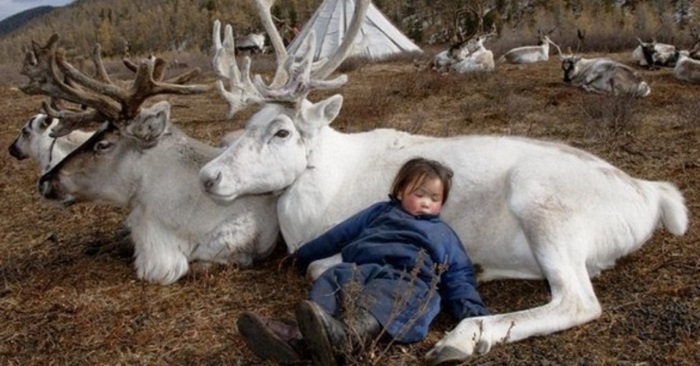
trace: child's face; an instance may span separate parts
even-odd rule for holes
[[[438,178],[426,178],[420,185],[416,186],[413,183],[408,185],[403,191],[399,193],[398,197],[404,210],[414,216],[427,214],[432,215],[437,215],[441,212],[443,197],[443,182]]]

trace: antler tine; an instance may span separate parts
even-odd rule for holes
[[[271,85],[281,85],[289,77],[283,65],[285,65],[288,58],[288,54],[282,38],[272,18],[271,9],[274,4],[275,0],[255,0],[255,5],[260,16],[260,19],[267,33],[276,55],[277,68]]]
[[[103,82],[113,84],[109,77],[102,61],[101,52],[101,44],[96,44],[93,51],[93,61],[95,68],[96,76],[99,80]]]
[[[81,127],[93,123],[104,122],[106,119],[104,114],[97,110],[93,109],[78,112],[65,109],[60,110],[54,109],[48,101],[42,101],[42,107],[46,115],[51,119],[59,119],[60,123],[53,127],[50,133],[50,137],[59,137],[64,136]]]
[[[58,35],[54,33],[43,47],[32,40],[32,50],[27,52],[21,73],[29,78],[29,83],[21,87],[22,91],[28,94],[35,95],[40,94],[92,107],[96,110],[94,122],[100,122],[118,116],[119,109],[116,103],[105,98],[72,85],[72,80],[68,77],[68,82],[64,82],[59,74],[59,64],[63,62],[64,55],[62,50],[57,49]],[[75,124],[69,128],[78,128]]]
[[[249,57],[245,57],[243,67],[243,73],[240,72],[237,65],[231,67],[231,69],[236,69],[228,72],[231,76],[229,79],[230,90],[227,90],[221,80],[216,81],[216,88],[229,105],[227,114],[227,118],[232,118],[234,114],[249,105],[254,104],[261,103],[263,99],[262,95],[258,92],[250,78],[250,69],[251,61]]]
[[[190,81],[201,74],[201,68],[195,67],[180,74],[169,78],[163,81],[166,83],[173,84],[184,84]],[[137,72],[139,66],[127,56],[125,56],[121,59],[126,67],[135,73]],[[154,79],[161,82],[165,74],[165,63],[162,71],[159,75],[154,69]],[[167,61],[163,60],[162,62],[166,63]]]
[[[204,93],[211,89],[211,85],[194,84],[183,85],[166,82],[159,82],[154,78],[161,78],[165,62],[161,59],[150,56],[147,60],[142,60],[137,71],[131,90],[125,96],[122,100],[122,107],[126,109],[122,111],[122,118],[130,119],[134,117],[138,112],[142,103],[148,98],[155,95],[164,94],[178,94],[183,95]]]
[[[554,46],[557,50],[560,57],[561,59],[563,56],[563,55],[560,47],[550,39],[548,39],[548,42]]]
[[[223,78],[230,79],[233,77],[240,80],[240,72],[236,63],[235,50],[235,46],[232,28],[230,24],[226,24],[224,39],[222,44],[220,28],[221,24],[218,19],[214,21],[212,38],[213,40],[215,53],[213,59],[213,68],[217,75]]]
[[[264,84],[260,75],[256,75],[254,82],[256,88],[264,100],[272,102],[296,102],[305,98],[308,93],[313,90],[317,90],[332,89],[341,86],[347,82],[347,75],[342,75],[330,80],[326,80],[312,75],[313,60],[315,51],[316,37],[315,32],[312,30],[302,44],[301,49],[305,50],[303,56],[299,62],[292,59],[288,59],[284,66],[289,75],[287,83],[282,87],[269,87]]]
[[[228,91],[221,80],[216,81],[216,88],[229,105],[227,114],[227,118],[232,118],[234,114],[249,105],[259,103],[264,100],[253,84],[250,78],[250,71],[251,61],[250,57],[246,56],[243,62],[243,72],[240,71],[236,62],[234,38],[231,25],[226,25],[224,32],[224,41],[221,40],[221,24],[219,20],[215,20],[213,26],[213,40],[215,52],[213,59],[213,63],[214,69],[217,75],[228,80],[230,89]]]

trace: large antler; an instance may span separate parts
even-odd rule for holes
[[[47,114],[60,120],[59,125],[53,130],[53,134],[59,136],[90,123],[109,121],[121,127],[137,115],[143,102],[150,97],[159,94],[190,94],[206,92],[211,87],[207,85],[180,85],[175,83],[161,82],[165,67],[165,61],[153,57],[139,62],[134,81],[129,88],[122,88],[112,82],[106,72],[101,57],[99,44],[92,55],[96,70],[96,78],[89,77],[65,60],[65,52],[57,47],[59,36],[54,34],[43,47],[32,41],[32,51],[27,52],[21,73],[29,78],[29,83],[21,88],[27,94],[40,94],[86,106],[90,109],[82,111],[66,110],[56,110],[47,103],[43,103]],[[189,75],[192,71],[184,73]]]
[[[229,105],[228,118],[232,117],[235,113],[249,105],[264,102],[297,102],[303,99],[313,90],[337,88],[347,81],[345,74],[331,80],[324,80],[337,69],[350,52],[354,40],[360,30],[364,16],[369,6],[369,0],[361,0],[357,1],[352,20],[341,45],[329,59],[314,62],[316,39],[313,30],[302,43],[303,56],[299,60],[289,57],[283,44],[282,39],[274,25],[270,10],[275,0],[255,0],[256,6],[276,52],[277,68],[273,81],[267,86],[260,75],[250,76],[251,59],[247,56],[243,59],[242,71],[238,66],[235,56],[235,48],[231,25],[226,25],[224,33],[224,41],[221,40],[221,25],[218,20],[213,23],[213,40],[215,51],[213,60],[215,73],[229,81],[229,89],[225,89],[223,81],[217,81],[217,88]]]

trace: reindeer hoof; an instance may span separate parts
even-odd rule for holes
[[[431,350],[426,356],[426,362],[431,366],[440,366],[457,365],[462,363],[469,358],[468,354],[453,347],[449,346],[447,346],[440,348]]]

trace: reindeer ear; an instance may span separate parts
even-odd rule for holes
[[[135,138],[142,142],[147,146],[154,146],[165,130],[169,121],[170,109],[170,104],[166,101],[160,101],[149,108],[143,110],[126,126],[125,130],[126,134]]]
[[[326,125],[330,124],[338,115],[342,106],[343,99],[342,95],[337,94],[310,106],[302,110],[303,117],[304,121],[319,121]]]

